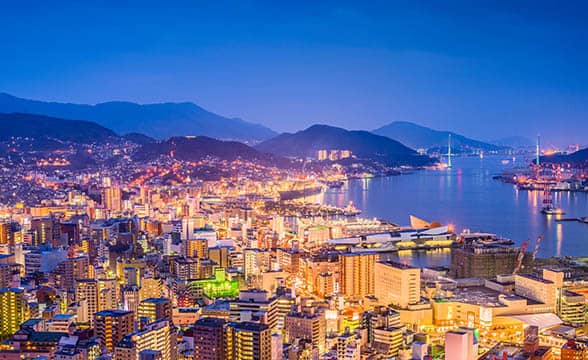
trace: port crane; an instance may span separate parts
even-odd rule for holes
[[[525,252],[528,246],[528,241],[525,241],[522,245],[516,261],[514,270],[513,271],[513,275],[516,275],[519,271],[522,266],[522,263],[524,258]]]
[[[529,243],[529,241],[525,241],[522,245],[519,253],[517,259],[514,270],[513,271],[513,275],[516,275],[522,267],[522,263],[524,258],[525,252],[527,250]],[[538,253],[543,236],[539,235],[536,240],[533,251],[531,261],[531,263],[533,263]]]

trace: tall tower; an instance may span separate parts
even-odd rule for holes
[[[448,137],[448,151],[447,155],[448,159],[447,166],[450,167],[452,166],[451,155],[451,134],[449,134]]]
[[[539,166],[540,166],[540,135],[537,136],[536,151],[536,165]]]

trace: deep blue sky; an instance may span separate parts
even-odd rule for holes
[[[261,123],[280,131],[298,130],[316,122],[352,128],[372,129],[395,120],[406,120],[441,129],[452,129],[483,140],[512,135],[535,136],[539,131],[547,141],[571,140],[588,145],[588,1],[423,1],[343,2],[249,2],[244,0],[232,2],[132,2],[40,1],[14,1],[12,5],[4,3],[0,12],[0,91],[28,98],[59,101],[93,103],[112,100],[127,100],[139,102],[192,101],[216,113]]]

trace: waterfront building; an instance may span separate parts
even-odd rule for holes
[[[455,278],[485,278],[490,279],[502,274],[512,274],[515,269],[521,248],[498,245],[494,246],[466,246],[452,250],[450,275]],[[531,258],[531,254],[526,254],[523,259],[523,265],[519,272],[528,272],[533,268],[530,266]]]

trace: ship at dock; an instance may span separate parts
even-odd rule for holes
[[[311,181],[297,181],[289,184],[286,189],[279,190],[278,192],[280,200],[284,201],[289,200],[293,200],[319,194],[324,190],[324,186],[322,184]]]

